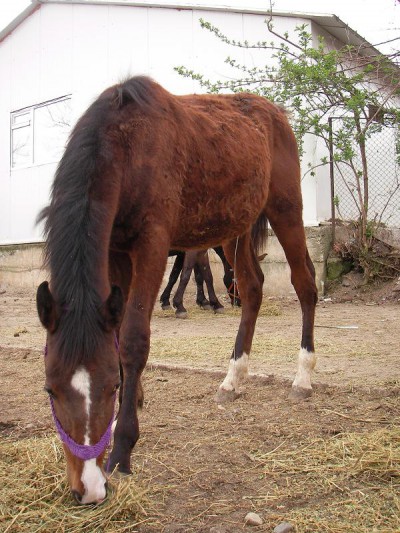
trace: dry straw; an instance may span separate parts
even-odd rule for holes
[[[61,446],[56,436],[38,437],[14,441],[9,438],[1,440],[0,466],[2,475],[0,486],[0,529],[3,533],[20,532],[38,533],[47,532],[55,532],[82,533],[135,531],[137,526],[147,520],[143,505],[146,501],[145,490],[138,488],[131,476],[115,482],[111,479],[109,496],[104,504],[97,506],[79,506],[74,503],[66,483],[65,463]]]
[[[284,443],[267,454],[256,453],[252,456],[256,463],[261,464],[267,478],[277,480],[273,498],[283,503],[290,501],[294,508],[281,517],[296,523],[298,532],[312,531],[342,533],[361,533],[366,532],[392,533],[400,531],[400,428],[374,430],[368,433],[345,433],[326,439],[311,439],[302,443]]]

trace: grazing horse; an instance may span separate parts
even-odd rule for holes
[[[173,299],[173,305],[176,310],[176,318],[187,318],[187,312],[183,304],[183,296],[193,270],[194,270],[197,291],[196,298],[196,303],[203,309],[208,310],[213,309],[217,313],[222,312],[224,308],[216,296],[213,283],[213,278],[210,266],[207,250],[193,250],[185,253],[179,251],[171,250],[168,256],[176,256],[169,278],[168,282],[160,297],[161,306],[163,310],[167,310],[171,309],[170,301],[171,291],[181,273],[180,283]],[[232,304],[240,307],[241,304],[234,278],[233,270],[226,259],[221,246],[213,248],[221,259],[224,269],[224,275],[223,280]],[[209,302],[206,298],[203,285],[205,281],[209,296]]]
[[[43,282],[37,289],[37,306],[39,317],[48,334],[45,362],[46,389],[50,396],[57,427],[64,444],[69,484],[76,499],[81,503],[100,503],[106,496],[106,481],[103,464],[117,389],[120,384],[119,361],[123,370],[123,388],[112,450],[105,469],[129,473],[131,452],[139,436],[137,405],[142,400],[140,380],[149,352],[151,314],[163,278],[169,250],[205,249],[222,244],[227,260],[234,266],[242,304],[241,319],[227,375],[217,391],[217,402],[235,399],[247,370],[257,315],[262,301],[263,274],[256,255],[257,245],[265,238],[267,219],[284,249],[291,271],[291,278],[301,304],[303,324],[298,370],[292,386],[292,395],[303,399],[311,394],[311,371],[315,364],[313,329],[317,293],[313,266],[307,250],[303,225],[299,161],[296,141],[284,111],[264,98],[251,94],[174,96],[147,77],[134,77],[103,92],[80,118],[73,130],[55,175],[50,204],[38,218],[45,221],[45,256],[51,283]]]

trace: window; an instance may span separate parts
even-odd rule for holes
[[[11,167],[15,168],[31,166],[45,163],[56,162],[61,158],[71,126],[71,97],[64,97],[59,99],[44,103],[11,113]]]

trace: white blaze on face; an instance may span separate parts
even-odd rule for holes
[[[292,386],[301,388],[306,389],[312,389],[311,382],[311,374],[316,364],[316,356],[314,352],[307,351],[305,348],[301,348],[299,353],[298,364],[298,369]]]
[[[243,353],[241,357],[236,359],[231,358],[229,364],[228,372],[225,378],[220,387],[225,390],[230,391],[238,391],[241,383],[243,379],[247,376],[248,370],[248,361],[249,357],[247,353]]]
[[[85,489],[81,502],[83,504],[100,502],[105,498],[106,494],[105,484],[106,480],[101,470],[97,465],[95,458],[84,461],[81,480]],[[71,386],[80,394],[84,397],[84,404],[87,417],[86,422],[86,429],[84,439],[84,445],[90,445],[89,428],[90,430],[90,414],[91,400],[90,395],[91,381],[89,372],[82,366],[75,371],[71,381]]]

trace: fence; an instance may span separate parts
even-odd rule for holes
[[[396,149],[398,129],[392,126],[380,125],[374,133],[366,141],[366,153],[368,169],[369,189],[368,219],[378,221],[389,227],[400,228],[400,159]],[[357,206],[361,204],[356,184],[356,179],[353,168],[344,163],[335,163],[331,168],[333,183],[332,191],[333,195],[333,219],[346,221],[359,219],[359,211]],[[355,169],[361,172],[362,166],[360,155],[356,149],[352,161]],[[334,118],[331,122],[333,131],[339,127],[341,119]],[[332,152],[334,156],[334,147],[331,147]]]

